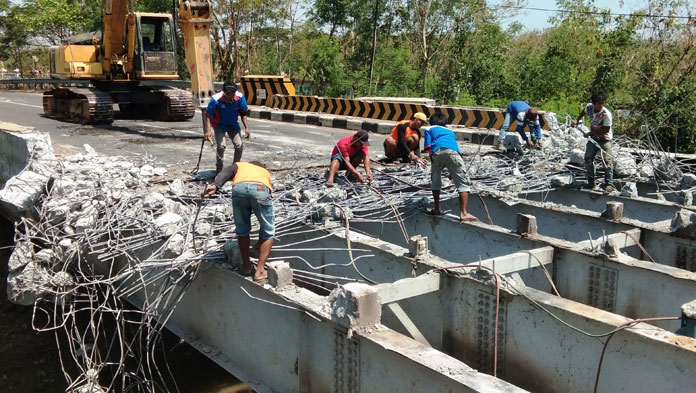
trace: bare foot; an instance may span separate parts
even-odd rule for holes
[[[267,279],[268,276],[266,271],[265,270],[259,273],[258,270],[255,275],[254,273],[254,281],[259,281]]]
[[[465,215],[460,215],[460,222],[469,221],[478,221],[478,218],[468,213],[463,214]]]
[[[325,184],[326,187],[333,187],[334,185],[333,181],[327,181]]]

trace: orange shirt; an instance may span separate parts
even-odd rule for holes
[[[403,124],[407,124],[410,123],[410,120],[404,120],[397,123],[397,124],[392,130],[390,134],[390,137],[398,141],[398,127]],[[415,134],[420,136],[420,132],[418,130],[414,130],[407,126],[405,132],[405,139],[408,140],[408,139],[411,135]]]
[[[237,162],[237,171],[233,179],[233,184],[244,182],[251,182],[263,184],[271,191],[272,190],[270,173],[265,169],[247,162]]]

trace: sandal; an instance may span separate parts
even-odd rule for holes
[[[254,283],[256,283],[260,285],[264,285],[268,283],[268,278],[267,276],[259,279],[254,278],[252,279]]]
[[[445,214],[441,211],[437,211],[433,209],[434,210],[428,210],[424,212],[427,214],[433,216],[441,216]]]

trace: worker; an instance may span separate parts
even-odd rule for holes
[[[202,197],[208,197],[219,191],[224,184],[231,179],[233,183],[232,192],[233,215],[238,244],[242,260],[242,271],[245,276],[253,276],[254,281],[261,282],[267,279],[267,273],[264,268],[272,247],[274,240],[275,229],[271,179],[270,174],[260,162],[237,162],[226,168],[217,175],[213,184],[206,187]],[[251,218],[252,211],[260,224],[259,235],[259,240],[255,247],[258,247],[259,253],[258,262],[255,273],[250,261],[250,244]]]
[[[353,135],[341,139],[337,142],[332,151],[330,161],[329,175],[325,185],[328,187],[334,187],[334,177],[338,170],[346,170],[349,176],[355,178],[359,181],[364,183],[366,179],[370,181],[372,180],[368,150],[369,142],[369,136],[368,132],[364,130],[360,130]],[[361,163],[364,165],[366,177],[363,177],[357,170]]]
[[[516,119],[516,129],[523,140],[529,147],[537,146],[542,147],[541,137],[542,139],[541,128],[537,108],[533,107],[523,101],[512,101],[507,106],[503,125],[500,130],[497,147],[500,150],[507,150],[515,146],[505,146],[505,141],[507,133],[513,119]],[[524,129],[525,125],[529,125],[531,140],[527,138]]]
[[[467,211],[469,188],[464,161],[460,154],[455,135],[453,131],[445,127],[447,124],[447,117],[443,114],[438,112],[433,114],[430,118],[431,127],[425,131],[424,144],[424,150],[428,152],[430,156],[432,165],[431,170],[431,187],[434,203],[434,208],[427,213],[434,215],[441,215],[440,195],[442,186],[441,177],[443,168],[447,168],[459,195],[460,210],[459,217],[461,222],[468,221],[477,221],[478,219]]]
[[[421,112],[416,112],[410,120],[404,120],[398,123],[392,130],[390,134],[384,142],[384,151],[387,158],[391,160],[401,159],[404,162],[414,162],[421,161],[419,144],[421,140],[421,135],[420,128],[427,122],[427,118],[425,114]]]
[[[241,136],[241,130],[238,121],[238,116],[241,115],[242,122],[245,128],[245,139],[249,139],[251,135],[247,122],[248,108],[244,95],[237,91],[236,83],[228,81],[224,82],[222,91],[212,96],[206,109],[206,127],[204,137],[206,140],[211,141],[212,134],[211,129],[214,129],[215,134],[216,152],[216,174],[220,173],[223,167],[224,152],[226,148],[225,139],[225,133],[229,136],[233,143],[235,151],[233,161],[235,163],[241,160],[243,148],[243,142]]]
[[[581,111],[576,120],[571,123],[574,128],[578,123],[586,114],[589,118],[590,122],[590,131],[584,135],[589,138],[585,151],[584,160],[588,178],[587,188],[592,189],[595,185],[595,168],[594,161],[597,154],[601,152],[601,156],[604,167],[604,193],[610,193],[616,191],[613,185],[613,167],[611,157],[611,152],[612,146],[611,141],[613,137],[613,121],[612,114],[606,106],[606,95],[600,91],[591,95],[591,102]]]

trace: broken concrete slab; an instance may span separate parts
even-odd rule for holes
[[[670,232],[677,236],[683,237],[691,239],[696,239],[696,212],[690,210],[682,209],[676,213],[670,224]]]

